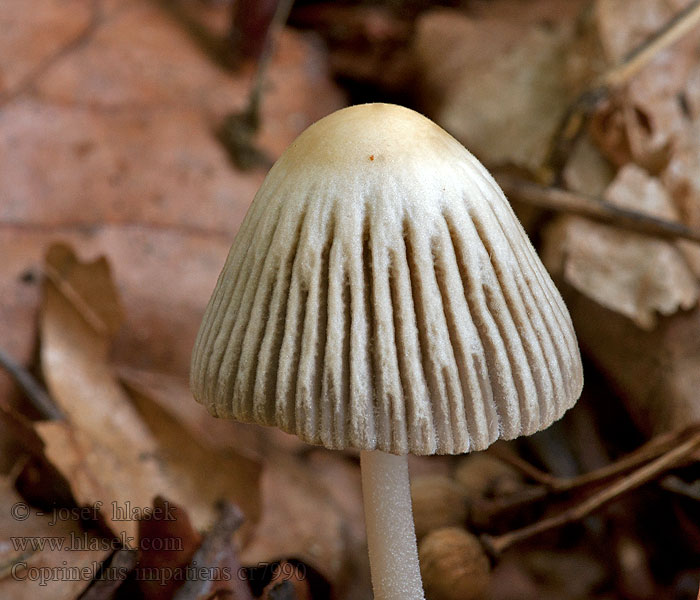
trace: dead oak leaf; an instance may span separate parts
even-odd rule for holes
[[[681,309],[688,309],[697,304],[699,289],[697,280],[679,249],[670,242],[596,223],[580,217],[566,216],[557,220],[548,230],[543,254],[545,262],[552,272],[563,274],[564,279],[579,291],[606,307],[630,318],[641,328],[652,329],[656,322],[656,312],[667,316]],[[634,165],[628,165],[620,171],[605,193],[606,200],[619,206],[666,218],[675,218],[676,212],[661,183]]]
[[[91,504],[100,500],[106,508],[105,518],[116,535],[135,536],[137,524],[132,518],[122,522],[111,506],[125,506],[127,502],[136,507],[149,507],[155,496],[162,495],[185,507],[197,527],[205,527],[213,516],[214,495],[226,495],[238,482],[233,475],[245,460],[232,456],[227,464],[234,482],[228,486],[207,486],[207,473],[196,455],[190,463],[169,462],[158,437],[153,433],[117,382],[107,360],[111,336],[119,322],[114,316],[118,303],[106,260],[99,260],[91,264],[81,264],[67,247],[59,246],[50,250],[47,259],[48,270],[56,274],[47,281],[41,320],[41,358],[44,375],[50,393],[68,417],[66,422],[37,423],[36,428],[45,444],[45,454],[69,482],[78,504]],[[172,444],[188,450],[187,440],[179,429],[168,433],[178,439]],[[240,495],[254,498],[249,487]],[[103,322],[102,331],[96,331],[95,322]]]

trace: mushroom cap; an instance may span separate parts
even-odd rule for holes
[[[499,187],[482,165],[461,144],[427,118],[407,108],[385,104],[368,104],[342,109],[316,122],[298,137],[273,166],[254,199],[235,240],[206,311],[193,352],[191,386],[195,398],[217,416],[279,427],[310,443],[333,448],[377,449],[396,454],[453,454],[484,449],[499,438],[510,439],[546,428],[572,406],[580,394],[583,380],[580,355],[567,308]]]

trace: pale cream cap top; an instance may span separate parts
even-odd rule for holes
[[[278,427],[308,442],[334,448],[378,449],[397,454],[461,453],[485,448],[496,440],[530,434],[548,426],[574,404],[582,389],[582,369],[578,346],[567,309],[499,187],[485,169],[464,147],[430,120],[406,108],[385,104],[368,104],[343,109],[315,123],[297,138],[272,168],[258,192],[237,235],[206,312],[193,353],[191,384],[194,395],[214,415]]]

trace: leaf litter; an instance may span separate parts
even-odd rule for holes
[[[0,19],[16,32],[0,40],[0,255],[0,320],[9,353],[19,365],[31,365],[34,340],[38,336],[40,374],[63,419],[40,421],[7,377],[0,375],[3,472],[21,472],[15,487],[39,506],[51,493],[76,507],[115,503],[152,508],[170,503],[183,513],[179,522],[117,521],[102,509],[99,523],[69,522],[59,535],[76,531],[103,540],[127,531],[136,537],[183,538],[186,548],[175,553],[96,553],[95,564],[129,564],[123,584],[93,579],[85,598],[140,593],[146,597],[294,597],[294,586],[279,578],[282,564],[315,573],[295,587],[299,596],[365,599],[370,596],[357,460],[354,454],[316,450],[281,432],[212,420],[190,397],[187,384],[189,354],[203,310],[232,238],[265,171],[233,169],[213,133],[226,116],[244,109],[256,68],[250,62],[233,69],[211,55],[168,3],[141,4],[130,0],[72,1],[71,11],[42,0],[31,15],[17,1]],[[631,470],[615,470],[616,458],[639,444],[605,438],[606,411],[591,397],[622,398],[625,414],[644,438],[697,423],[700,363],[698,293],[700,254],[694,235],[700,228],[699,144],[700,94],[696,2],[681,0],[558,2],[551,0],[474,0],[468,7],[438,8],[414,1],[406,13],[349,4],[340,10],[321,2],[308,2],[290,17],[299,29],[282,29],[263,89],[260,124],[252,143],[268,159],[274,159],[305,125],[344,104],[343,94],[331,80],[329,63],[352,94],[371,86],[421,108],[509,181],[509,193],[567,298],[582,347],[608,381],[605,385],[588,376],[586,406],[601,419],[585,432],[601,443],[582,448],[550,431],[517,447],[552,471],[548,479],[520,462],[524,478],[505,496],[481,493],[466,524],[500,546],[517,546],[496,563],[490,597],[666,597],[682,588],[668,573],[692,577],[700,566],[680,558],[656,581],[659,559],[642,526],[644,494],[667,493],[654,499],[655,512],[687,547],[700,547],[687,504],[695,487],[664,475],[697,446],[694,431],[679,434]],[[253,574],[263,563],[281,567],[257,587],[223,582],[160,586],[138,580],[138,565],[180,569],[196,560]],[[571,488],[568,500],[559,498],[557,472],[565,462],[601,465],[616,473],[608,488],[579,472],[589,483]],[[209,31],[227,32],[228,3],[180,2]],[[585,534],[542,537],[556,552],[513,541],[567,520],[580,521]],[[580,518],[590,507],[613,533],[607,564],[593,550],[601,535]],[[575,195],[608,211],[605,224],[572,211]],[[453,473],[451,460],[413,461],[412,471]],[[36,592],[7,576],[0,580],[0,595]],[[53,597],[75,597],[90,581],[51,588]],[[315,33],[302,31],[304,24],[322,24],[330,62]],[[21,500],[5,475],[2,506]],[[629,578],[629,552],[635,552],[638,581]],[[554,446],[558,460],[548,461],[537,449]],[[630,493],[650,477],[662,485]],[[651,218],[647,228],[633,227],[634,216]],[[46,555],[35,563],[55,566],[58,556]],[[84,557],[71,553],[66,563],[79,566]],[[575,417],[556,427],[582,427]],[[340,14],[351,30],[333,27]],[[692,464],[676,471],[693,479]],[[504,515],[499,526],[488,515]],[[540,193],[547,203],[530,202]],[[599,510],[612,498],[619,504]]]

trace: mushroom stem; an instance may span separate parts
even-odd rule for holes
[[[375,600],[424,600],[418,557],[411,502],[407,457],[395,455],[379,451],[361,451],[362,484],[371,574]]]

